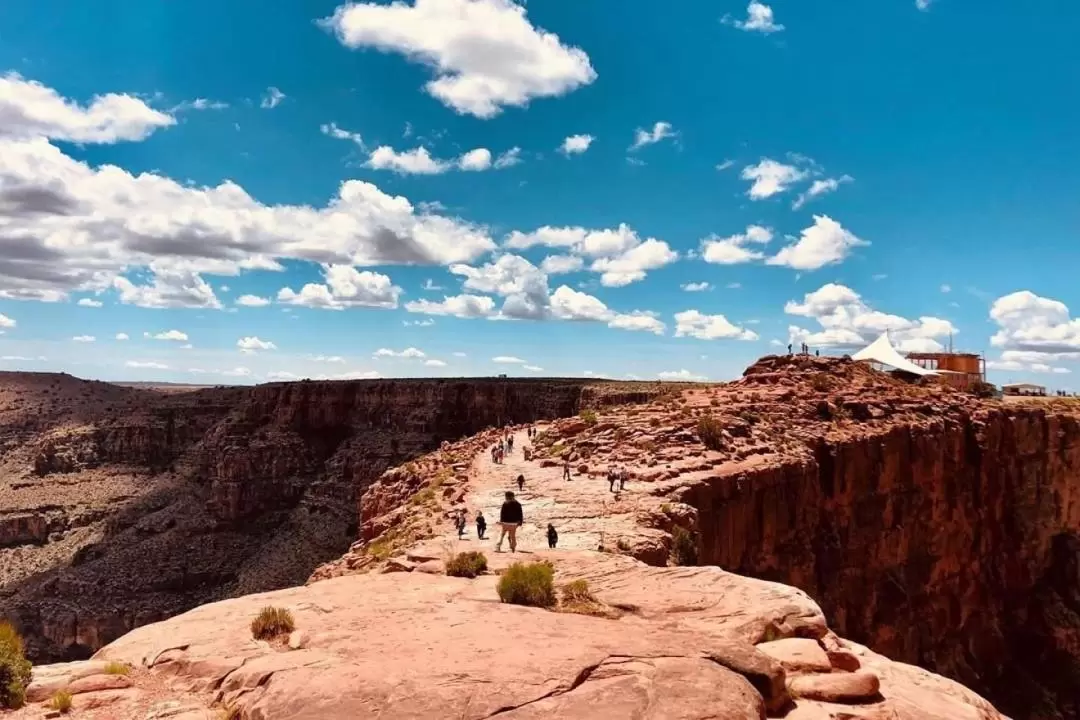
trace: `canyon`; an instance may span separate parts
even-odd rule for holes
[[[218,387],[181,392],[86,381],[65,375],[0,372],[0,616],[13,620],[26,639],[29,655],[37,662],[82,659],[134,628],[222,598],[302,584],[319,564],[340,556],[356,537],[358,495],[387,468],[492,425],[576,415],[582,407],[651,399],[663,390],[659,384],[563,380],[390,380],[281,383],[248,388]]]
[[[352,717],[357,710],[436,718],[449,706],[463,718],[567,712],[587,718],[610,687],[638,688],[668,710],[656,717],[1000,718],[990,703],[1017,720],[1074,720],[1080,711],[1080,407],[1067,400],[1011,404],[972,397],[933,383],[908,383],[842,358],[764,357],[735,382],[710,386],[546,380],[377,381],[292,383],[163,394],[54,376],[22,376],[0,394],[2,615],[15,621],[40,659],[119,660],[137,666],[132,708],[166,677],[185,678],[193,709],[228,704],[247,718]],[[607,614],[589,618],[492,603],[495,577],[440,578],[446,553],[481,541],[455,538],[450,519],[457,510],[494,512],[515,474],[525,473],[523,547],[541,548],[547,522],[559,526],[559,549],[529,551],[552,562],[560,580],[587,579]],[[293,653],[251,643],[244,619],[270,601],[293,608],[306,635]],[[502,433],[487,428],[540,422],[529,460],[493,465],[486,452]],[[494,634],[530,648],[530,662],[552,662],[551,673],[535,673],[513,660],[505,673],[486,651]],[[400,649],[434,646],[446,648],[448,661],[415,667]],[[87,402],[40,410],[55,382]],[[864,683],[854,702],[822,698],[825,680],[840,688]],[[608,472],[625,468],[629,487],[609,493]],[[413,695],[390,692],[394,678],[408,678]],[[334,694],[333,678],[356,685],[347,697]],[[492,573],[505,569],[509,556],[491,554]],[[725,710],[694,710],[683,695]],[[300,707],[301,688],[323,705]],[[713,687],[679,685],[688,674]],[[91,672],[78,665],[41,674]],[[575,482],[561,478],[568,460]]]

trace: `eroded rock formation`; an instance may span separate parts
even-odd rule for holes
[[[651,501],[635,500],[635,509],[662,537],[640,530],[623,539],[626,551],[649,563],[664,562],[672,543],[670,533],[677,524],[693,534],[698,562],[797,586],[819,601],[837,631],[882,653],[956,678],[1019,718],[1080,718],[1080,589],[1078,585],[1080,513],[1080,408],[1069,403],[1015,404],[976,400],[940,387],[909,385],[849,362],[795,356],[762,359],[737,382],[644,408],[601,416],[599,424],[585,429],[578,420],[558,422],[544,441],[553,457],[566,453],[600,477],[613,465],[633,467],[636,483],[649,483]],[[716,450],[705,449],[696,429],[702,417],[715,418],[722,429]]]
[[[301,584],[318,564],[340,556],[357,534],[357,496],[387,468],[490,425],[576,414],[583,405],[649,399],[662,390],[658,385],[522,380],[308,382],[166,393],[84,381],[64,375],[0,374],[0,578],[3,582],[0,615],[13,619],[26,636],[35,660],[82,658],[130,629],[223,597]]]

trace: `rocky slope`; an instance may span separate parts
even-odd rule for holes
[[[819,601],[837,632],[898,660],[915,663],[954,678],[984,694],[1017,718],[1078,718],[1080,709],[1080,406],[1068,402],[1021,406],[979,401],[941,387],[908,385],[850,362],[802,357],[763,358],[738,383],[687,393],[679,400],[605,414],[590,428],[577,419],[557,422],[541,441],[553,458],[568,454],[596,477],[615,464],[629,467],[647,495],[629,497],[642,526],[620,540],[626,552],[652,565],[666,562],[674,525],[692,533],[698,561],[734,572],[795,585]],[[706,450],[697,435],[702,417],[714,417],[722,431],[717,450]]]
[[[308,382],[179,392],[87,382],[65,375],[0,373],[0,615],[14,620],[25,635],[32,655],[38,661],[81,658],[133,628],[220,598],[302,583],[318,564],[341,555],[357,534],[356,498],[385,469],[490,425],[576,414],[583,406],[650,399],[663,390],[658,384],[512,380]]]
[[[653,567],[629,556],[630,539],[654,533],[643,510],[656,503],[650,483],[636,481],[617,496],[576,467],[572,481],[564,481],[561,468],[524,460],[520,449],[496,466],[486,452],[491,433],[448,445],[382,477],[363,498],[391,498],[396,488],[409,495],[404,507],[370,506],[361,543],[350,555],[359,562],[326,565],[345,574],[306,586],[212,603],[170,620],[140,628],[101,650],[93,661],[37,668],[29,696],[36,703],[64,686],[72,691],[80,718],[121,720],[241,718],[245,720],[343,720],[361,717],[446,718],[642,718],[648,720],[759,720],[767,716],[803,720],[1002,720],[991,704],[955,683],[915,667],[898,664],[834,634],[817,604],[796,588],[734,575],[714,567]],[[499,604],[492,573],[473,579],[444,577],[441,558],[464,548],[485,551],[496,574],[518,559],[547,560],[557,569],[556,582],[586,581],[594,599],[549,610]],[[519,474],[527,475],[522,496],[526,518],[518,554],[492,552],[493,538],[459,537],[446,526],[447,514],[461,508],[494,515],[506,486]],[[297,625],[286,641],[253,641],[248,623],[266,605],[290,609]],[[561,530],[560,549],[547,550],[542,540],[548,521]],[[129,664],[134,672],[121,680],[106,673],[106,661]],[[431,538],[409,539],[399,528],[402,522],[421,532],[430,525]],[[614,542],[613,552],[594,550],[599,536]],[[13,717],[36,717],[36,704]],[[378,530],[387,514],[398,519]],[[516,446],[525,444],[525,433],[518,431]]]

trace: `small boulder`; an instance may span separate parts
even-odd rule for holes
[[[131,686],[131,681],[129,677],[123,675],[97,674],[75,680],[67,686],[67,690],[73,695],[98,691],[123,689]]]
[[[846,703],[872,701],[879,698],[880,682],[877,675],[868,671],[859,672],[801,675],[788,679],[787,688],[792,697],[828,702]]]
[[[830,672],[832,668],[826,652],[816,640],[805,638],[787,638],[759,644],[758,649],[777,660],[788,672]]]
[[[310,640],[310,634],[304,630],[295,630],[289,635],[288,642],[288,647],[294,650],[298,650],[306,647]]]
[[[389,558],[380,572],[384,573],[405,572],[411,572],[415,569],[416,565],[415,563],[409,560],[401,558]]]

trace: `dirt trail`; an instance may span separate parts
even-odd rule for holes
[[[499,535],[498,518],[505,491],[512,490],[523,506],[525,523],[518,533],[518,554],[548,554],[546,531],[548,523],[554,524],[559,535],[557,556],[568,550],[597,550],[602,542],[611,547],[616,543],[620,532],[633,527],[634,497],[633,481],[622,493],[611,493],[606,478],[591,478],[572,469],[571,481],[564,480],[562,466],[542,467],[539,460],[525,461],[523,449],[529,442],[525,430],[514,433],[514,448],[501,465],[494,463],[488,448],[477,456],[470,471],[470,489],[465,501],[469,521],[464,538],[459,541],[452,529],[446,539],[459,551],[480,548],[497,567],[504,563],[497,559],[494,547]],[[488,522],[487,539],[477,540],[475,522],[476,510],[482,510]],[[520,492],[515,481],[520,473],[526,478],[524,489]],[[503,547],[506,563],[514,559],[506,543]]]

